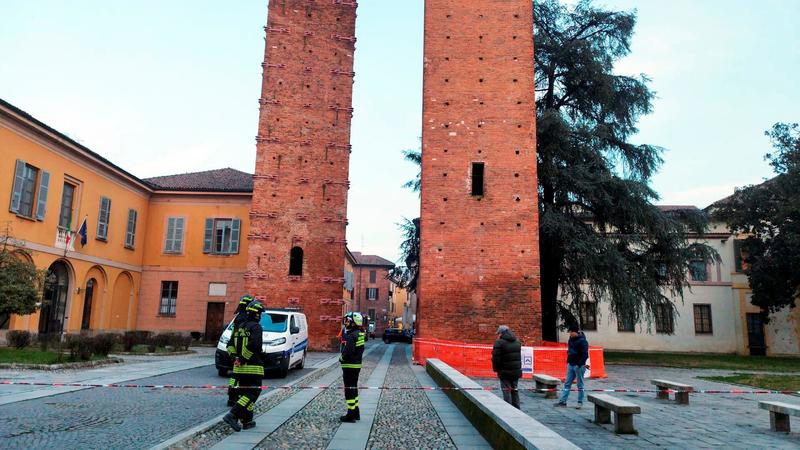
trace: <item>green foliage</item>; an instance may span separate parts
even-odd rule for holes
[[[27,331],[16,330],[14,331],[9,331],[7,335],[7,339],[11,347],[18,349],[22,349],[28,346],[32,342],[32,337],[31,333]]]
[[[140,331],[126,331],[122,337],[122,343],[124,352],[131,352],[134,346],[142,344],[146,344],[148,340],[153,333],[149,331]]]
[[[34,264],[11,251],[4,245],[0,252],[0,316],[10,314],[26,315],[36,312],[42,291],[42,284],[44,277],[44,271],[37,269]],[[3,238],[7,240],[8,236]]]
[[[649,353],[613,351],[604,351],[604,360],[606,364],[618,364],[656,366],[698,369],[745,370],[755,370],[769,372],[789,372],[800,373],[800,358],[785,357],[750,356],[730,354],[663,353]]]
[[[407,161],[411,162],[420,167],[422,161],[421,150],[408,149],[403,151],[404,159]],[[415,178],[405,183],[402,187],[410,189],[414,192],[421,193],[421,172],[418,172]]]
[[[95,340],[90,336],[79,334],[70,334],[66,336],[66,346],[70,352],[70,359],[74,361],[80,360],[85,361],[90,360],[93,352]]]
[[[113,333],[102,333],[94,337],[93,348],[92,350],[94,354],[106,357],[112,351],[114,347],[120,340],[120,335]]]
[[[734,195],[712,206],[714,216],[727,223],[732,232],[744,234],[745,238],[741,243],[743,266],[753,292],[752,303],[768,313],[777,311],[787,306],[794,307],[800,284],[800,222],[800,124],[777,123],[765,134],[770,138],[775,151],[766,155],[777,176],[759,185],[737,189]]]
[[[399,226],[403,234],[403,241],[401,242],[400,249],[404,264],[395,266],[389,273],[389,278],[401,287],[406,289],[410,292],[416,292],[419,269],[420,231],[420,219],[418,218],[412,220],[406,219]]]
[[[622,320],[652,323],[657,304],[668,304],[674,315],[674,308],[667,294],[682,296],[691,259],[712,260],[716,254],[707,246],[688,242],[687,234],[701,235],[707,227],[707,219],[702,211],[696,209],[664,212],[652,204],[659,197],[649,186],[650,180],[662,162],[661,148],[651,145],[630,143],[640,116],[651,113],[654,94],[649,88],[646,75],[627,76],[614,74],[614,63],[630,53],[630,42],[636,21],[635,13],[605,10],[584,0],[569,8],[554,0],[535,1],[535,73],[537,97],[537,145],[539,189],[541,275],[544,339],[556,340],[559,314],[565,322],[573,322],[581,301],[609,301],[611,313]]]

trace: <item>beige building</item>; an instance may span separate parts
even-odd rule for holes
[[[611,316],[607,302],[585,303],[580,309],[581,326],[591,344],[601,346],[610,350],[719,353],[730,353],[760,355],[800,355],[800,308],[786,309],[770,316],[770,321],[766,324],[758,308],[750,303],[750,290],[746,276],[743,272],[737,238],[721,223],[712,223],[708,233],[697,241],[706,243],[718,252],[721,260],[715,264],[706,265],[699,262],[693,267],[683,299],[672,298],[678,314],[673,320],[668,314],[658,314],[653,324],[626,324]],[[560,341],[569,340],[566,332],[560,334]]]

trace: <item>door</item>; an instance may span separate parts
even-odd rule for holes
[[[81,328],[83,330],[90,330],[90,323],[94,288],[96,281],[93,277],[87,282],[85,291],[84,300],[84,305],[82,317]]]
[[[294,314],[290,316],[289,331],[289,342],[291,347],[290,352],[290,366],[294,365],[299,361],[302,356],[302,352],[296,351],[295,350],[299,343],[299,339],[300,333],[292,333],[291,330],[295,328],[299,328],[299,324],[297,320],[297,316]]]
[[[208,341],[217,341],[225,328],[224,317],[225,302],[208,302],[207,307],[206,325],[205,334],[205,339]]]
[[[69,291],[69,272],[67,266],[62,262],[58,261],[49,267],[45,282],[42,305],[40,313],[39,326],[39,334],[57,333],[61,333],[63,330],[67,299]]]
[[[748,339],[750,355],[755,356],[762,356],[766,355],[766,348],[763,316],[759,313],[747,313],[747,319]]]

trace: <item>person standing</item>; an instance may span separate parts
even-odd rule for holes
[[[240,298],[239,303],[235,312],[235,316],[233,322],[233,328],[232,333],[227,345],[227,351],[232,361],[235,359],[235,351],[233,335],[237,327],[243,323],[246,318],[246,307],[255,299],[250,295],[245,295]],[[236,374],[233,372],[229,380],[227,406],[232,407],[235,405],[238,395],[236,390],[237,380]]]
[[[520,403],[518,389],[518,381],[522,374],[521,365],[521,344],[507,325],[500,325],[496,332],[497,338],[494,344],[492,352],[492,363],[493,371],[496,372],[500,382],[504,400],[516,408],[520,410]]]
[[[262,353],[262,328],[259,321],[264,308],[260,302],[253,300],[246,308],[246,317],[239,327],[235,327],[232,339],[234,340],[235,356],[233,371],[237,381],[236,390],[238,398],[231,411],[223,417],[223,421],[237,431],[253,428],[256,424],[253,420],[253,414],[255,403],[261,392],[261,387],[264,370],[261,357]]]
[[[347,408],[347,413],[339,418],[341,422],[353,423],[360,419],[358,384],[359,375],[362,365],[362,358],[365,344],[366,336],[361,328],[363,324],[363,319],[360,313],[356,312],[350,312],[345,315],[345,329],[342,335],[340,363],[342,368],[345,400]]]
[[[584,373],[590,367],[586,365],[589,355],[589,345],[584,333],[580,331],[577,325],[573,324],[569,326],[570,337],[568,343],[567,368],[567,373],[566,378],[561,396],[559,400],[554,406],[559,407],[566,407],[573,381],[577,380],[578,396],[578,402],[576,408],[581,409],[583,404],[584,396]]]

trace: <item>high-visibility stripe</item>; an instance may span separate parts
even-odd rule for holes
[[[356,408],[356,406],[352,405],[347,405],[347,409],[350,410],[355,410]]]
[[[244,364],[246,365],[234,366],[234,373],[241,374],[264,375],[264,370],[263,366],[257,365],[250,365]]]
[[[342,363],[341,366],[343,368],[350,368],[354,369],[356,368],[360,369],[362,366],[363,365],[359,363],[357,364],[352,364]]]
[[[241,396],[237,402],[240,406],[245,407],[249,401],[249,399],[245,396]]]
[[[235,387],[236,381],[234,378],[230,378],[229,381],[229,387]]]

